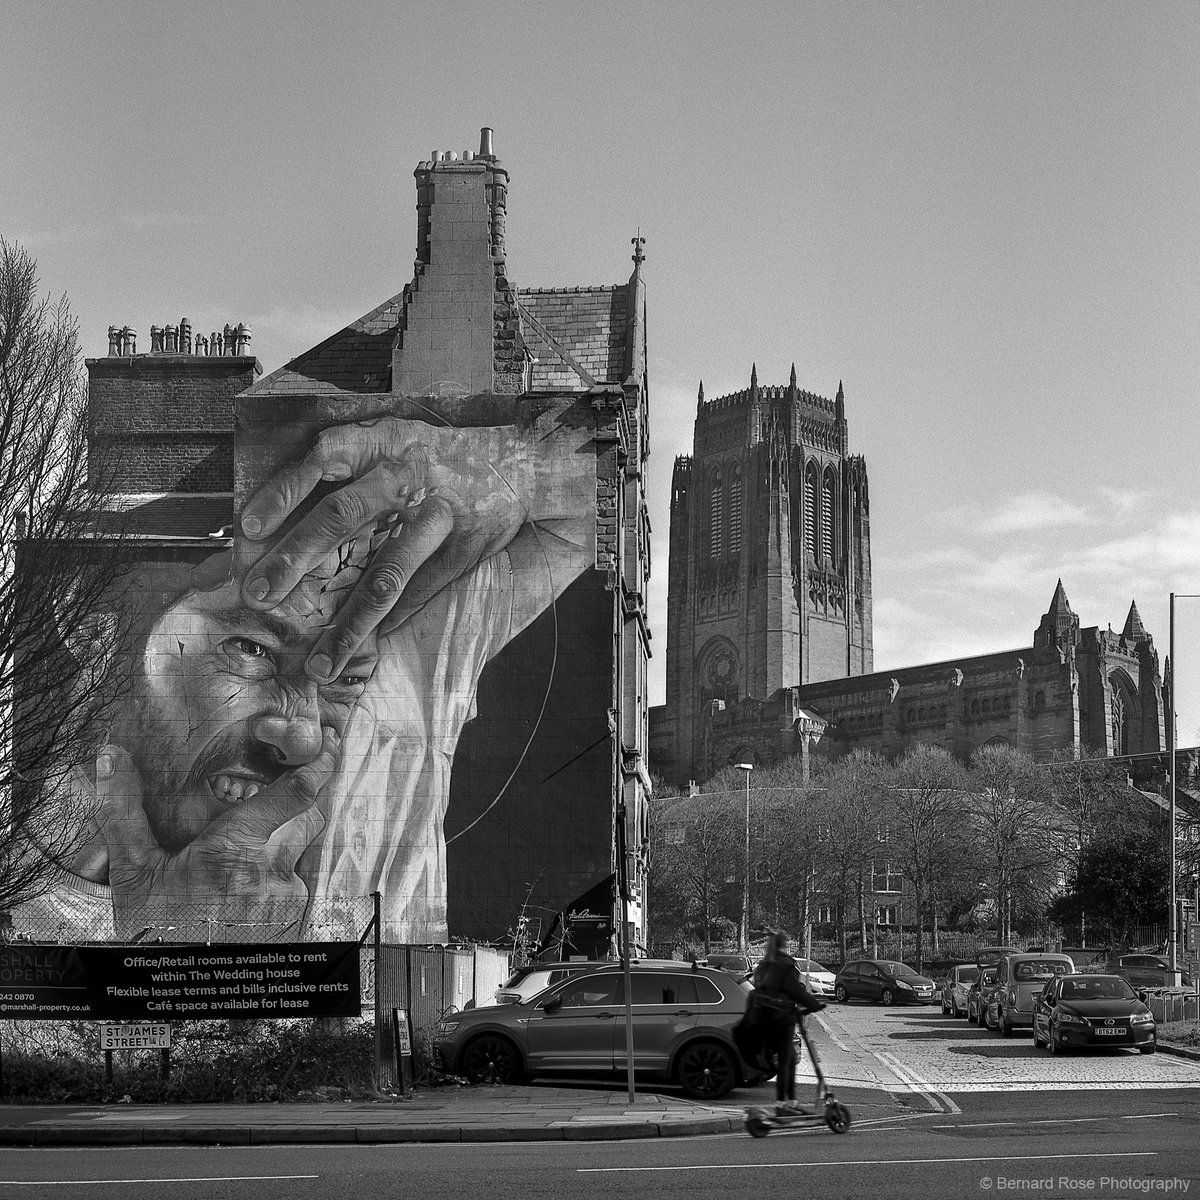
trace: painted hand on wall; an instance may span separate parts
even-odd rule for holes
[[[319,500],[246,571],[241,593],[248,606],[265,610],[283,601],[310,570],[334,554],[365,553],[366,567],[309,656],[308,672],[314,679],[334,678],[373,630],[384,632],[402,623],[447,586],[514,541],[529,522],[585,515],[594,498],[594,474],[569,457],[587,434],[561,426],[550,430],[507,426],[441,427],[394,416],[322,430],[312,450],[298,463],[284,467],[247,502],[241,517],[242,532],[252,545],[274,537],[321,483],[343,484]]]

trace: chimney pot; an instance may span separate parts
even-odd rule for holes
[[[181,353],[190,355],[193,351],[192,328],[189,320],[185,317],[180,319],[179,328],[180,344],[179,348]]]
[[[490,127],[482,127],[480,133],[480,144],[479,155],[482,157],[491,157],[493,153],[492,143],[493,131]]]
[[[108,352],[109,356],[120,356],[120,330],[114,325],[110,325],[108,328],[109,347]]]

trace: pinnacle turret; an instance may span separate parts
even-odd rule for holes
[[[1136,601],[1132,601],[1122,633],[1123,637],[1129,641],[1138,642],[1147,640],[1147,634],[1136,605]]]

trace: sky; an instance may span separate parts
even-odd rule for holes
[[[519,287],[610,285],[629,277],[632,236],[645,236],[649,333],[652,703],[664,700],[667,537],[672,461],[690,450],[698,384],[710,399],[747,387],[753,363],[761,384],[785,384],[794,362],[800,387],[831,398],[843,381],[851,451],[865,456],[870,480],[876,670],[1028,646],[1059,578],[1083,625],[1121,629],[1133,599],[1165,662],[1169,637],[1169,595],[1200,595],[1200,396],[1200,6],[1191,1],[804,2],[410,3],[170,3],[4,0],[0,113],[0,233],[35,255],[44,291],[69,297],[87,356],[106,354],[108,325],[133,325],[147,350],[150,326],[189,317],[198,332],[244,322],[268,373],[400,290],[412,277],[415,231],[414,167],[435,150],[474,150],[485,125],[510,176],[506,241],[510,274]],[[1200,597],[1175,602],[1180,745],[1200,744]]]

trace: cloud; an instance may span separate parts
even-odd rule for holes
[[[1082,526],[1096,523],[1101,518],[1094,510],[1049,492],[1028,492],[1007,497],[999,511],[993,510],[978,518],[977,527],[981,533],[992,535],[1034,532],[1071,526]]]

